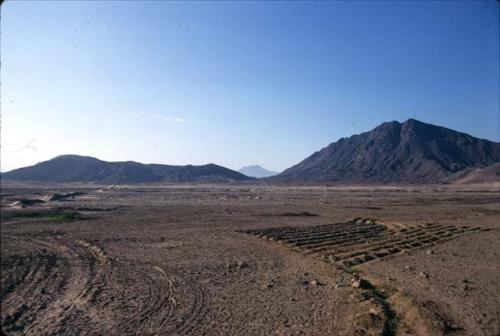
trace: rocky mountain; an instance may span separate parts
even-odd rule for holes
[[[252,165],[244,167],[243,167],[237,171],[249,177],[262,178],[273,176],[279,174],[276,172],[270,171],[258,165]]]
[[[482,168],[500,162],[500,143],[476,138],[467,134],[442,127],[421,122],[414,119],[410,119],[402,123],[395,121],[384,123],[368,132],[341,139],[316,152],[298,164],[271,178],[274,182],[318,183],[437,183],[446,181],[449,177],[463,170],[473,168]]]
[[[224,182],[249,180],[252,179],[238,172],[213,164],[197,166],[181,166],[154,164],[144,164],[132,161],[120,162],[109,162],[86,156],[70,155],[62,155],[47,161],[41,162],[32,166],[17,169],[1,174],[3,180],[41,181],[56,182],[82,182],[111,183],[115,184],[124,183],[180,182]]]

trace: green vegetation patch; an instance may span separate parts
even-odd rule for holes
[[[78,212],[70,211],[65,211],[65,212],[54,214],[47,217],[46,217],[48,221],[53,222],[66,222],[71,221],[78,220],[82,219],[82,217]]]

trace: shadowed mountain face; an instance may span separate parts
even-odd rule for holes
[[[424,123],[410,118],[404,124],[395,121],[382,124],[371,131],[345,138],[333,143],[271,179],[272,181],[305,183],[311,182],[366,183],[382,183],[393,182],[416,183],[438,183],[462,170],[469,168],[481,168],[500,161],[500,143],[480,139],[446,128]]]
[[[74,155],[63,155],[50,160],[39,163],[33,166],[18,169],[2,174],[2,179],[7,180],[66,182],[125,183],[179,182],[225,182],[250,180],[250,178],[235,171],[213,164],[198,166],[178,166],[155,164],[143,164],[131,161],[123,162],[107,162],[90,157]]]
[[[251,165],[242,168],[238,171],[241,173],[248,176],[257,178],[261,178],[273,176],[279,174],[276,172],[270,171],[258,165]]]

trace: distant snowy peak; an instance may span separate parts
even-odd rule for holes
[[[249,165],[251,166],[247,166],[240,169],[239,172],[249,177],[262,178],[273,176],[279,174],[276,172],[270,171],[258,165]]]

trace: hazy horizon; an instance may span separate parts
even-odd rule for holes
[[[395,120],[402,122],[410,118],[460,131],[479,138],[500,142],[498,9],[497,2],[362,2],[240,2],[106,2],[9,2],[2,3],[1,19],[1,172],[27,166],[64,154],[86,155],[109,161],[131,161],[180,165],[213,163],[237,170],[245,166],[257,164],[271,171],[282,171],[339,138],[368,131],[383,122]]]

